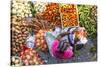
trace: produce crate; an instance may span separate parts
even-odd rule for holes
[[[60,8],[61,20],[63,27],[72,26],[78,26],[79,25],[78,14],[77,5],[73,4],[60,4]]]

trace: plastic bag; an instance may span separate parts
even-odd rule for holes
[[[51,31],[51,34],[56,37],[60,34],[62,29],[59,27],[55,27],[55,29],[52,33]]]
[[[56,37],[52,35],[52,32],[47,32],[45,33],[45,37],[49,50],[50,54],[52,55],[51,51],[51,47],[53,42]]]
[[[26,40],[26,46],[29,48],[34,48],[35,39],[35,35],[33,34],[32,36],[30,33]]]

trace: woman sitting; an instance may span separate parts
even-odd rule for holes
[[[57,58],[60,59],[64,59],[71,58],[73,55],[73,47],[71,46],[70,45],[66,39],[64,40],[62,40],[60,39],[66,35],[68,35],[68,33],[66,32],[64,33],[62,33],[53,41],[51,49],[52,56]]]

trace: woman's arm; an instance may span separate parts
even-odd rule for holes
[[[59,40],[66,35],[70,34],[68,33],[70,32],[65,32],[60,34],[59,34],[57,38],[55,39]]]

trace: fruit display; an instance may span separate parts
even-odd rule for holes
[[[20,57],[23,63],[22,64],[26,66],[29,65],[35,65],[44,64],[44,62],[40,57],[38,53],[33,49],[26,49],[26,50],[21,52],[20,55]]]
[[[77,15],[78,16],[77,14],[77,10],[75,9],[77,9],[76,5],[72,4],[60,4],[61,13],[62,19],[61,19],[64,27],[65,26],[77,26],[79,24],[78,19]]]

